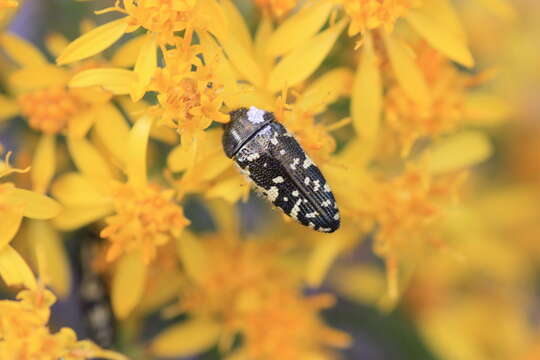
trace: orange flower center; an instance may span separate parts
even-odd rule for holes
[[[64,87],[53,87],[21,95],[18,99],[23,114],[28,120],[30,127],[38,131],[49,134],[55,134],[60,132],[66,127],[70,117],[77,113],[83,105],[81,101]]]
[[[454,129],[459,123],[464,115],[465,94],[468,86],[468,78],[455,69],[440,53],[423,44],[418,51],[418,59],[419,67],[423,72],[428,85],[431,91],[432,103],[428,106],[419,104],[411,99],[397,83],[390,87],[386,97],[385,110],[387,124],[398,135],[398,141],[401,145],[403,153],[407,154],[415,139],[424,136],[436,136]]]
[[[165,43],[174,44],[175,40],[174,32],[180,31],[186,28],[188,23],[192,20],[192,12],[197,2],[196,0],[124,0],[124,7],[123,12],[126,12],[130,17],[130,24],[136,27],[141,26],[150,31],[159,35],[161,41]]]
[[[146,264],[154,259],[156,254],[156,248],[165,244],[180,235],[184,227],[190,223],[184,216],[182,208],[172,201],[174,193],[172,190],[161,190],[158,186],[152,185],[142,188],[137,188],[128,184],[116,184],[113,191],[115,214],[105,219],[107,226],[101,231],[101,237],[109,239],[112,244],[106,257],[110,261],[118,257],[121,253],[133,250],[141,250]]]
[[[372,30],[383,26],[387,28],[392,28],[396,20],[404,15],[408,9],[422,5],[423,0],[343,0],[343,7],[351,19],[349,31],[350,36],[356,35],[357,33]]]

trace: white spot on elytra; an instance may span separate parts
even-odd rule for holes
[[[283,201],[284,200],[286,202],[288,202],[288,197],[284,197]]]
[[[310,166],[314,164],[313,163],[309,157],[307,155],[303,163],[303,168],[306,169],[310,167]]]
[[[305,177],[304,182],[305,185],[309,185],[309,184],[311,180],[309,177]]]
[[[279,194],[279,191],[277,187],[273,186],[271,186],[269,190],[267,190],[266,194],[268,198],[271,202],[274,202],[277,198]]]
[[[299,196],[299,192],[296,190],[295,189],[292,193],[293,196],[298,197]]]
[[[309,222],[308,224],[308,228],[309,227],[313,229],[315,229],[315,224],[311,222]]]
[[[329,207],[331,205],[331,201],[330,200],[326,200],[322,202],[321,205],[321,206],[325,207]]]
[[[270,141],[273,145],[277,145],[278,144],[278,140],[277,139],[278,133],[276,132],[274,132],[272,138],[271,137]]]
[[[320,186],[320,182],[319,180],[315,180],[314,182],[313,180],[314,188],[313,190],[315,191],[315,192],[319,190]]]
[[[331,192],[330,187],[329,188],[328,184],[325,183],[323,189],[324,187],[324,191],[327,192]]]
[[[247,161],[253,161],[259,158],[260,156],[260,154],[258,153],[253,153],[246,156],[246,158]]]
[[[316,211],[313,212],[309,213],[308,213],[304,216],[307,218],[314,218],[320,214]]]
[[[339,220],[340,218],[340,217],[339,213],[336,213],[333,217],[334,220]]]
[[[298,158],[294,158],[292,163],[290,165],[291,169],[296,170],[296,166],[300,163],[300,159]]]
[[[323,227],[319,229],[319,231],[324,232],[329,232],[332,230],[329,228],[323,228]]]
[[[281,149],[279,153],[282,155],[285,155],[286,153],[287,152],[283,149]]]
[[[293,219],[298,220],[297,216],[300,210],[300,205],[302,200],[300,198],[295,204],[291,210],[291,211],[290,215]]]
[[[263,167],[267,167],[267,163],[265,162],[263,165]]]
[[[284,182],[284,178],[282,176],[278,176],[274,178],[273,179],[272,181],[277,184],[282,183]]]
[[[267,112],[265,111],[257,108],[253,106],[251,106],[247,113],[248,120],[252,123],[257,124],[264,122],[264,114]]]

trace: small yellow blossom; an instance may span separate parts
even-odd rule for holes
[[[284,249],[269,241],[238,241],[232,233],[225,232],[198,239],[191,236],[179,240],[180,250],[191,249],[191,254],[181,251],[191,281],[182,292],[179,309],[195,316],[199,319],[216,319],[204,322],[206,328],[218,326],[220,339],[214,338],[227,352],[236,333],[242,334],[245,340],[242,346],[232,354],[233,359],[294,359],[312,357],[332,359],[330,348],[347,346],[349,342],[348,336],[323,324],[318,315],[319,311],[332,305],[334,300],[331,295],[302,296],[294,284],[299,280],[291,276],[280,263],[279,259],[285,255]],[[156,356],[183,356],[192,355],[205,349],[192,347],[197,340],[193,335],[182,342],[176,341],[186,328],[194,323],[181,323],[166,330],[155,339],[151,347]],[[213,345],[208,338],[206,346]]]
[[[45,56],[29,42],[13,34],[1,34],[0,39],[0,44],[12,59],[17,62],[20,68],[11,73],[8,82],[13,93],[16,97],[20,114],[25,118],[32,129],[42,134],[35,149],[32,165],[34,169],[32,176],[32,188],[39,192],[45,192],[56,170],[56,135],[63,134],[73,137],[80,137],[85,135],[100,115],[101,108],[110,98],[110,94],[99,89],[70,89],[66,86],[70,78],[83,68],[98,66],[94,61],[67,69],[63,69],[48,63]],[[50,51],[54,53],[55,49],[51,47]]]
[[[51,333],[47,326],[50,315],[50,308],[57,299],[50,291],[40,288],[33,290],[23,290],[17,296],[17,301],[11,300],[4,300],[0,301],[0,359],[11,359],[30,360],[35,359],[52,360],[61,359],[78,360],[89,359],[97,357],[114,360],[128,359],[122,355],[112,351],[102,349],[90,341],[78,341],[75,333],[72,329],[64,327],[56,333]]]
[[[109,261],[117,258],[120,253],[132,249],[141,249],[144,255],[143,260],[147,263],[155,257],[157,247],[164,245],[171,239],[177,238],[188,223],[183,214],[182,209],[173,202],[174,190],[161,190],[155,185],[150,185],[143,189],[135,187],[129,184],[115,184],[111,193],[114,200],[114,210],[115,214],[105,219],[106,227],[101,231],[100,236],[109,240],[111,244],[107,257]]]
[[[346,12],[351,18],[351,23],[349,27],[349,35],[353,36],[357,34],[383,27],[388,30],[392,29],[394,24],[397,19],[405,15],[409,9],[421,6],[424,0],[343,0],[343,7]]]

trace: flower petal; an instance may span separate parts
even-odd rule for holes
[[[79,138],[85,137],[91,127],[94,123],[97,117],[95,112],[92,108],[88,110],[79,112],[70,118],[68,125],[68,136],[72,137]]]
[[[53,196],[65,206],[69,208],[76,207],[98,206],[110,204],[110,198],[107,197],[97,189],[90,179],[78,173],[71,172],[73,173],[62,174],[51,186],[51,192]]]
[[[57,59],[57,63],[61,65],[84,59],[99,53],[107,48],[119,39],[125,32],[128,26],[128,24],[125,18],[122,18],[97,27],[87,32],[69,44]]]
[[[451,4],[446,0],[431,0],[419,8],[410,10],[406,18],[410,25],[435,48],[443,53],[453,60],[465,66],[470,67],[474,66],[474,60],[469,50],[465,33]]]
[[[400,86],[410,98],[419,104],[426,106],[431,103],[430,95],[426,80],[420,68],[413,57],[413,53],[398,39],[393,35],[383,33],[383,37],[392,67],[395,75]]]
[[[306,111],[315,112],[323,112],[327,105],[336,101],[339,97],[350,93],[353,81],[353,74],[348,68],[342,67],[340,68],[335,68],[321,76],[305,89],[302,94],[298,99],[296,103],[297,107]]]
[[[363,140],[373,143],[376,139],[378,133],[382,110],[382,88],[381,77],[379,67],[379,60],[374,50],[372,41],[370,37],[366,36],[366,40],[362,49],[362,53],[354,81],[351,102],[351,113],[356,131]]]
[[[138,120],[130,131],[127,146],[128,150],[126,160],[126,174],[130,183],[136,186],[145,186],[147,182],[147,151],[149,134],[152,123],[152,119],[146,116]]]
[[[301,46],[320,30],[327,20],[333,5],[330,1],[323,0],[314,3],[310,6],[305,6],[299,11],[287,19],[277,28],[268,41],[266,50],[268,55],[275,57],[283,55],[288,53],[296,48]]]
[[[255,58],[252,50],[247,48],[237,39],[233,36],[228,36],[226,40],[222,41],[222,44],[231,62],[239,73],[247,80],[254,85],[258,86],[262,86],[264,79],[264,75]]]
[[[142,297],[146,279],[146,266],[143,262],[140,252],[132,252],[123,255],[117,262],[113,277],[111,295],[112,305],[114,312],[119,319],[124,319],[131,313]]]
[[[76,74],[69,82],[69,87],[77,87],[100,86],[116,95],[129,94],[133,87],[137,81],[137,75],[133,72],[125,69],[107,68],[99,68],[97,69],[89,69]]]
[[[3,50],[16,62],[23,67],[30,67],[44,65],[48,63],[46,58],[37,47],[19,36],[9,33],[4,33],[0,35],[0,44]]]
[[[45,193],[55,172],[56,166],[56,156],[55,152],[56,146],[56,136],[49,134],[43,134],[40,139],[37,145],[32,162],[31,169],[32,188],[39,193]]]
[[[0,276],[8,286],[22,285],[29,289],[36,289],[37,286],[35,277],[30,268],[17,251],[8,245],[0,249]]]
[[[98,184],[108,184],[109,181],[113,179],[113,175],[108,163],[94,146],[85,138],[76,139],[72,138],[68,138],[67,144],[74,163],[81,172],[90,179]]]
[[[224,0],[220,1],[221,8],[222,7],[226,17],[229,21],[228,27],[229,27],[230,36],[236,38],[243,47],[247,49],[251,50],[252,46],[252,41],[249,29],[248,28],[243,17],[235,5],[229,0]]]
[[[70,283],[70,267],[60,235],[48,222],[40,220],[33,220],[28,222],[27,232],[26,235],[35,249],[39,276],[44,280],[46,284],[51,285],[54,290],[55,294],[65,298],[69,295]]]
[[[47,50],[55,57],[59,56],[63,49],[68,45],[68,41],[64,36],[59,33],[52,33],[48,35],[47,35],[45,39],[45,42]]]
[[[221,40],[226,38],[229,33],[229,22],[230,17],[227,16],[222,5],[223,1],[219,3],[215,0],[197,0],[196,13],[195,17],[197,21],[196,28],[201,28],[208,31]],[[230,15],[234,17],[234,14]]]
[[[119,139],[128,139],[129,127],[122,114],[114,105],[108,103],[99,107],[97,111],[98,116],[94,127],[95,133],[99,138],[108,150],[120,164],[124,165],[127,151],[124,142]]]
[[[53,65],[45,64],[36,66],[28,67],[23,68],[12,73],[9,78],[9,83],[15,92],[26,92],[53,86],[64,86],[68,80],[68,73],[63,69]]]
[[[66,207],[53,221],[54,226],[58,229],[64,231],[70,231],[78,229],[101,219],[110,214],[113,210],[113,204],[104,204],[102,205],[94,205],[86,207],[73,207],[75,208]]]
[[[320,65],[333,46],[338,37],[347,23],[343,20],[335,25],[308,40],[287,55],[273,68],[268,78],[268,89],[273,92],[280,90],[285,86],[294,86],[308,78]]]
[[[209,265],[204,248],[199,240],[189,231],[184,231],[180,237],[176,240],[178,253],[187,274],[189,276],[198,283],[201,283],[205,278],[207,268],[208,270]]]
[[[431,173],[437,174],[449,172],[472,166],[484,161],[492,154],[492,145],[488,138],[484,133],[477,131],[465,131],[441,140],[432,145],[426,154],[427,160],[427,167]]]
[[[146,36],[142,35],[143,36],[137,36],[130,39],[125,42],[117,49],[112,57],[111,62],[114,66],[119,67],[126,68],[134,66],[137,58],[143,46],[146,41]]]
[[[306,283],[312,287],[319,287],[322,283],[331,266],[344,248],[345,242],[340,239],[331,239],[333,240],[328,242],[326,238],[319,241],[309,256],[306,268]]]
[[[273,29],[273,25],[272,21],[271,16],[267,14],[263,14],[258,26],[255,38],[254,49],[259,63],[263,69],[266,74],[271,70],[274,60],[271,56],[268,56],[267,51],[267,45],[270,38],[272,34]]]
[[[29,190],[15,188],[3,196],[3,200],[9,203],[24,206],[23,215],[30,218],[37,219],[49,219],[58,215],[61,210],[61,206],[54,200],[48,197]]]
[[[517,15],[516,11],[512,4],[507,0],[477,0],[485,6],[486,10],[490,11],[497,16],[502,19],[506,21],[512,21],[516,19]]]
[[[465,115],[467,123],[479,126],[495,126],[500,125],[503,121],[508,120],[511,115],[511,110],[509,102],[494,94],[486,92],[477,91],[477,92],[468,93],[465,99]]]
[[[135,102],[139,100],[145,95],[146,89],[152,78],[157,68],[157,43],[154,34],[148,33],[141,49],[139,53],[135,64],[134,71],[137,76],[137,81],[136,86],[134,83],[134,88],[131,95],[133,101]]]
[[[0,233],[0,249],[9,244],[9,243],[14,237],[18,231],[23,217],[23,206],[10,206],[2,209],[2,215],[0,218],[0,229],[3,229]]]
[[[203,318],[193,318],[179,324],[171,326],[159,334],[152,342],[150,346],[150,350],[155,356],[164,357],[189,357],[203,352],[208,349],[216,343],[221,332],[221,327],[214,321]]]

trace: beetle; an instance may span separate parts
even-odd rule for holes
[[[319,169],[305,152],[291,133],[281,124],[276,121],[273,113],[252,106],[248,109],[243,107],[230,112],[230,122],[225,125],[222,141],[225,154],[236,162],[242,173],[252,181],[260,193],[267,198],[270,202],[296,221],[317,231],[329,233],[336,231],[340,225],[340,219],[339,210],[333,194],[323,175]]]

